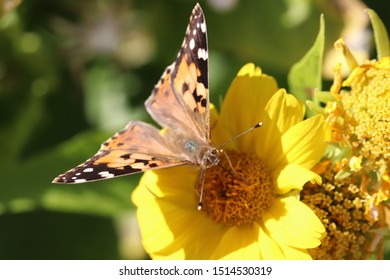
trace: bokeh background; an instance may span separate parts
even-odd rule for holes
[[[141,175],[135,175],[94,183],[78,185],[51,185],[54,177],[82,162],[95,153],[103,141],[134,119],[151,121],[142,105],[167,65],[173,62],[183,39],[188,20],[196,1],[184,0],[145,1],[137,0],[59,0],[55,1],[33,0],[0,0],[0,259],[148,259],[142,247],[130,195]],[[287,75],[290,67],[302,57],[313,43],[319,28],[320,13],[324,14],[326,29],[326,52],[324,58],[324,90],[328,89],[332,78],[331,67],[340,59],[332,50],[333,42],[342,35],[360,61],[375,56],[370,25],[364,8],[368,6],[376,11],[390,31],[390,2],[386,0],[361,1],[357,0],[286,0],[264,1],[236,0],[209,0],[200,2],[206,16],[208,30],[211,100],[217,106],[240,67],[251,61],[278,80],[279,86],[288,88]]]

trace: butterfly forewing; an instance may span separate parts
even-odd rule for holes
[[[199,5],[196,5],[192,13],[185,37],[175,63],[166,69],[165,73],[156,86],[154,91],[145,104],[148,111],[152,116],[160,125],[182,131],[187,135],[203,139],[209,141],[209,105],[208,82],[208,70],[206,25],[203,13]]]
[[[159,81],[154,88],[151,95],[145,103],[145,107],[154,120],[163,127],[169,128],[181,133],[185,134],[197,127],[192,125],[193,119],[189,113],[183,101],[181,96],[179,96],[173,91],[171,83],[171,75],[174,64],[170,65],[172,66],[167,67]]]
[[[197,125],[202,137],[210,141],[209,114],[209,101],[208,68],[208,57],[207,38],[205,17],[200,6],[196,5],[192,13],[188,27],[171,76],[172,85],[176,94],[181,95],[188,110],[193,119],[193,124]]]

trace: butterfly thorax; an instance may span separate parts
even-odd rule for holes
[[[189,157],[193,158],[194,161],[203,168],[206,168],[217,165],[219,162],[219,150],[212,146],[212,145],[204,143],[200,143],[194,140],[188,140],[184,142],[184,149],[186,153],[187,153]]]

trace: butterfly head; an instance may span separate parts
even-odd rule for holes
[[[206,150],[203,157],[201,161],[201,164],[202,168],[208,168],[214,166],[215,166],[219,163],[220,159],[219,156],[221,151],[213,147],[210,147],[210,148]]]

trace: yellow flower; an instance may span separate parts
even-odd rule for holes
[[[274,79],[264,74],[252,64],[248,64],[239,71],[228,92],[212,131],[212,141],[215,147],[244,131],[259,121],[263,121],[263,127],[251,132],[229,144],[225,150],[229,160],[222,153],[220,165],[207,169],[203,197],[203,207],[201,211],[197,210],[198,198],[194,189],[199,170],[186,166],[163,170],[146,172],[143,176],[132,197],[137,209],[137,215],[145,249],[153,259],[311,259],[306,249],[317,247],[324,234],[324,227],[311,209],[299,200],[298,194],[307,181],[320,183],[320,176],[309,170],[319,161],[325,150],[323,116],[317,116],[304,121],[304,106],[293,96],[278,88]]]
[[[327,230],[327,235],[322,241],[320,247],[308,250],[313,259],[320,259],[324,260],[337,259],[364,259],[372,253],[368,249],[375,238],[371,230],[375,223],[374,221],[366,217],[364,204],[366,196],[360,187],[360,182],[358,177],[354,176],[349,176],[345,178],[335,180],[335,176],[339,170],[337,165],[331,165],[331,161],[327,160],[322,162],[316,166],[315,171],[322,175],[322,183],[320,186],[309,183],[306,184],[301,193],[301,200],[310,207],[321,220]]]
[[[338,99],[327,104],[324,112],[330,141],[335,143],[339,142],[342,146],[341,151],[344,160],[350,161],[340,172],[344,177],[358,171],[369,176],[371,182],[366,191],[367,214],[381,203],[390,198],[383,189],[387,181],[382,179],[390,173],[390,141],[389,137],[390,123],[390,83],[390,57],[383,57],[377,61],[369,61],[361,65],[357,65],[344,42],[340,39],[335,45],[339,48],[347,51],[350,55],[346,57],[350,65],[354,65],[350,75],[346,80],[342,81],[339,67],[335,68],[335,81],[330,93]],[[379,199],[378,193],[382,193]]]
[[[342,90],[340,93],[342,105],[344,109],[344,117],[346,121],[345,129],[343,132],[351,142],[355,150],[359,150],[360,154],[375,166],[380,167],[385,164],[387,168],[390,158],[390,143],[388,133],[390,129],[390,82],[390,57],[385,57],[378,61],[370,61],[354,69],[349,77],[343,82],[343,86],[352,88],[350,91]]]
[[[390,168],[390,140],[389,136],[390,126],[390,56],[382,56],[377,60],[367,61],[363,64],[359,65],[343,40],[339,39],[334,46],[343,52],[351,72],[348,78],[344,80],[341,75],[340,64],[335,67],[334,82],[330,90],[329,96],[333,96],[333,101],[328,101],[324,110],[326,133],[326,138],[330,145],[325,156],[315,169],[322,177],[322,186],[317,186],[307,183],[301,193],[302,201],[308,204],[321,219],[327,230],[327,236],[319,247],[309,251],[314,259],[362,259],[369,258],[375,252],[377,258],[383,258],[383,237],[386,230],[386,210],[390,196],[389,180]]]

